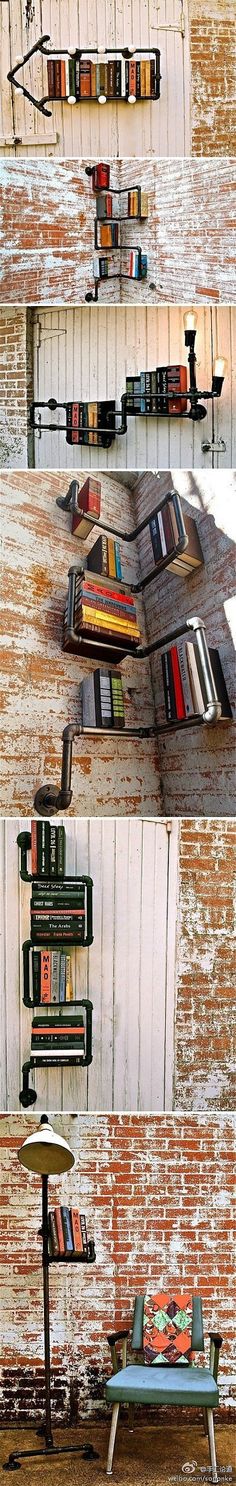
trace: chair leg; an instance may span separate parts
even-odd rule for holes
[[[128,1426],[129,1432],[133,1433],[134,1431],[135,1417],[135,1408],[134,1404],[130,1404],[129,1407],[129,1421]]]
[[[120,1404],[116,1403],[113,1408],[112,1412],[112,1416],[108,1451],[107,1466],[106,1475],[112,1475],[113,1458],[116,1435]]]
[[[212,1479],[213,1483],[218,1483],[217,1467],[215,1446],[214,1425],[213,1413],[212,1409],[207,1409],[207,1420],[209,1440],[210,1458],[212,1474]]]
[[[207,1412],[205,1408],[203,1408],[202,1412],[203,1416],[203,1420],[204,1432],[207,1437],[208,1435],[207,1414]]]

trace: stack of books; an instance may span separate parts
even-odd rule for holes
[[[85,56],[78,56],[76,54],[71,57],[48,57],[47,62],[48,97],[52,99],[64,99],[68,101],[78,101],[91,98],[97,99],[102,95],[107,98],[113,99],[122,98],[127,99],[132,96],[136,98],[156,98],[159,94],[159,76],[156,80],[155,58],[137,60],[120,58],[112,59],[96,62]]]
[[[166,721],[184,721],[194,715],[202,716],[207,705],[208,699],[198,646],[196,641],[183,637],[161,655],[161,663]],[[232,714],[218,651],[209,646],[209,655],[216,687],[217,695],[222,707],[222,717],[229,718]]]
[[[147,275],[147,255],[142,253],[141,247],[131,251],[129,261],[129,277],[133,278],[137,280],[144,279]]]
[[[199,568],[203,564],[204,560],[198,531],[195,520],[184,513],[184,523],[187,539],[187,545],[183,552],[178,554],[169,566],[169,570],[180,576],[191,574]]]
[[[72,513],[72,527],[71,525],[72,534],[83,540],[90,534],[92,527],[91,522],[86,521],[86,513],[94,517],[94,525],[100,516],[101,506],[101,482],[89,475],[79,491],[78,500],[80,511],[74,510]]]
[[[74,618],[73,627],[77,635],[92,638],[114,644],[115,639],[118,644],[123,644],[126,650],[134,651],[140,639],[140,631],[137,624],[134,600],[131,594],[119,586],[115,579],[100,579],[91,571],[88,576],[81,574],[76,575]],[[67,627],[68,605],[65,612],[64,631],[64,648],[67,648]]]
[[[116,249],[120,247],[120,225],[118,221],[108,222],[110,223],[104,223],[100,221],[100,239],[99,246],[102,248]]]
[[[59,1014],[47,1012],[47,1019],[37,1016],[33,1018],[31,1032],[31,1055],[36,1061],[40,1060],[43,1064],[58,1060],[64,1061],[73,1057],[84,1062],[86,1051],[86,1039],[85,1008],[78,1002],[74,1012],[65,1013],[63,1017]]]
[[[115,400],[99,402],[80,402],[74,401],[66,404],[66,442],[71,445],[95,445],[99,447],[109,447],[115,436],[116,429],[115,420]]]
[[[51,825],[49,821],[39,821],[33,820],[31,823],[31,859],[32,875],[41,878],[53,879],[64,878],[65,872],[65,858],[66,842],[65,829],[64,825],[57,826]]]
[[[136,188],[128,191],[128,218],[148,218],[148,194],[140,188]]]
[[[67,1256],[74,1254],[88,1255],[88,1243],[86,1219],[84,1214],[80,1214],[77,1209],[57,1206],[54,1210],[49,1212],[49,1251],[52,1256],[56,1258],[59,1254]]]
[[[178,503],[175,496],[167,498],[161,508],[157,510],[154,516],[150,519],[149,527],[155,564],[159,562],[175,549],[183,536],[183,527],[180,522],[179,516]]]
[[[127,413],[162,416],[181,415],[187,411],[187,400],[185,394],[187,390],[187,368],[183,366],[171,366],[169,367],[159,367],[151,372],[141,372],[138,376],[126,378]],[[177,397],[176,394],[184,394]]]
[[[74,1000],[71,961],[71,956],[64,951],[43,949],[32,951],[32,992],[34,1005],[42,1005],[63,1004]]]
[[[97,220],[102,221],[108,218],[112,218],[113,212],[113,200],[111,192],[107,193],[98,193],[96,201],[96,212]]]
[[[112,729],[122,730],[125,725],[125,717],[122,681],[121,677],[117,672],[98,668],[94,673],[84,678],[80,687],[80,693],[82,704],[82,721],[84,727]]]
[[[105,576],[114,577],[121,581],[123,577],[121,563],[121,554],[120,543],[112,538],[104,535],[100,535],[96,542],[90,550],[87,556],[86,563],[87,568],[95,573],[99,573]]]
[[[86,884],[80,879],[66,878],[62,884],[55,883],[53,890],[50,882],[44,882],[43,886],[38,882],[33,882],[30,908],[31,912],[31,938],[33,944],[52,943],[56,941],[79,944],[84,944],[85,935],[86,903]]]

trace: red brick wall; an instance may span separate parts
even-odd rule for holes
[[[97,1253],[96,1268],[88,1270],[69,1267],[50,1271],[53,1394],[55,1418],[77,1422],[78,1412],[86,1413],[104,1409],[104,1380],[110,1368],[106,1334],[111,1325],[130,1322],[135,1293],[143,1291],[147,1280],[167,1285],[181,1281],[202,1291],[206,1337],[211,1325],[223,1330],[224,1349],[222,1402],[228,1403],[230,1390],[231,1340],[234,1317],[232,1294],[233,1247],[231,1229],[233,1119],[227,1115],[109,1115],[54,1116],[56,1126],[70,1141],[76,1156],[75,1170],[59,1182],[51,1181],[51,1206],[62,1199],[86,1211],[90,1235],[95,1232]],[[29,1407],[33,1423],[42,1407],[42,1301],[38,1230],[40,1219],[40,1189],[38,1177],[28,1177],[16,1160],[19,1145],[36,1120],[17,1115],[0,1118],[3,1205],[1,1217],[4,1345],[2,1397],[2,1419],[28,1421]]]
[[[234,820],[206,819],[183,819],[180,826],[180,851],[179,870],[180,876],[177,961],[177,1003],[176,1010],[174,1100],[176,1108],[234,1108],[234,1084],[235,994],[234,990],[235,974],[233,858],[236,835]]]
[[[0,461],[0,467],[10,466],[14,468],[27,468],[27,396],[26,351],[26,311],[18,308],[0,310]]]
[[[234,0],[203,0],[189,0],[191,78],[192,153],[192,155],[234,155],[236,148],[235,63],[236,59],[235,42],[235,11]]]

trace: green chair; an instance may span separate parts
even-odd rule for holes
[[[214,1483],[218,1483],[214,1430],[213,1410],[218,1406],[219,1398],[217,1383],[220,1347],[223,1339],[216,1333],[210,1332],[210,1353],[209,1368],[192,1364],[144,1365],[143,1360],[143,1329],[144,1295],[135,1298],[133,1322],[131,1337],[131,1351],[139,1353],[139,1360],[127,1364],[127,1343],[130,1331],[120,1331],[110,1334],[107,1339],[111,1349],[113,1373],[106,1385],[106,1399],[112,1406],[112,1415],[107,1464],[107,1476],[112,1474],[113,1457],[120,1404],[161,1405],[199,1407],[203,1412],[205,1430],[208,1434],[212,1479]],[[199,1294],[193,1297],[191,1346],[194,1352],[204,1353],[204,1340],[202,1310],[202,1303]],[[119,1365],[117,1353],[122,1345],[122,1361]]]

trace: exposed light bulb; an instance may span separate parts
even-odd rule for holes
[[[228,362],[226,358],[219,356],[215,358],[213,365],[213,375],[218,378],[224,378],[228,367]]]
[[[192,310],[189,310],[184,313],[183,319],[185,331],[196,331],[198,317],[196,311]]]

